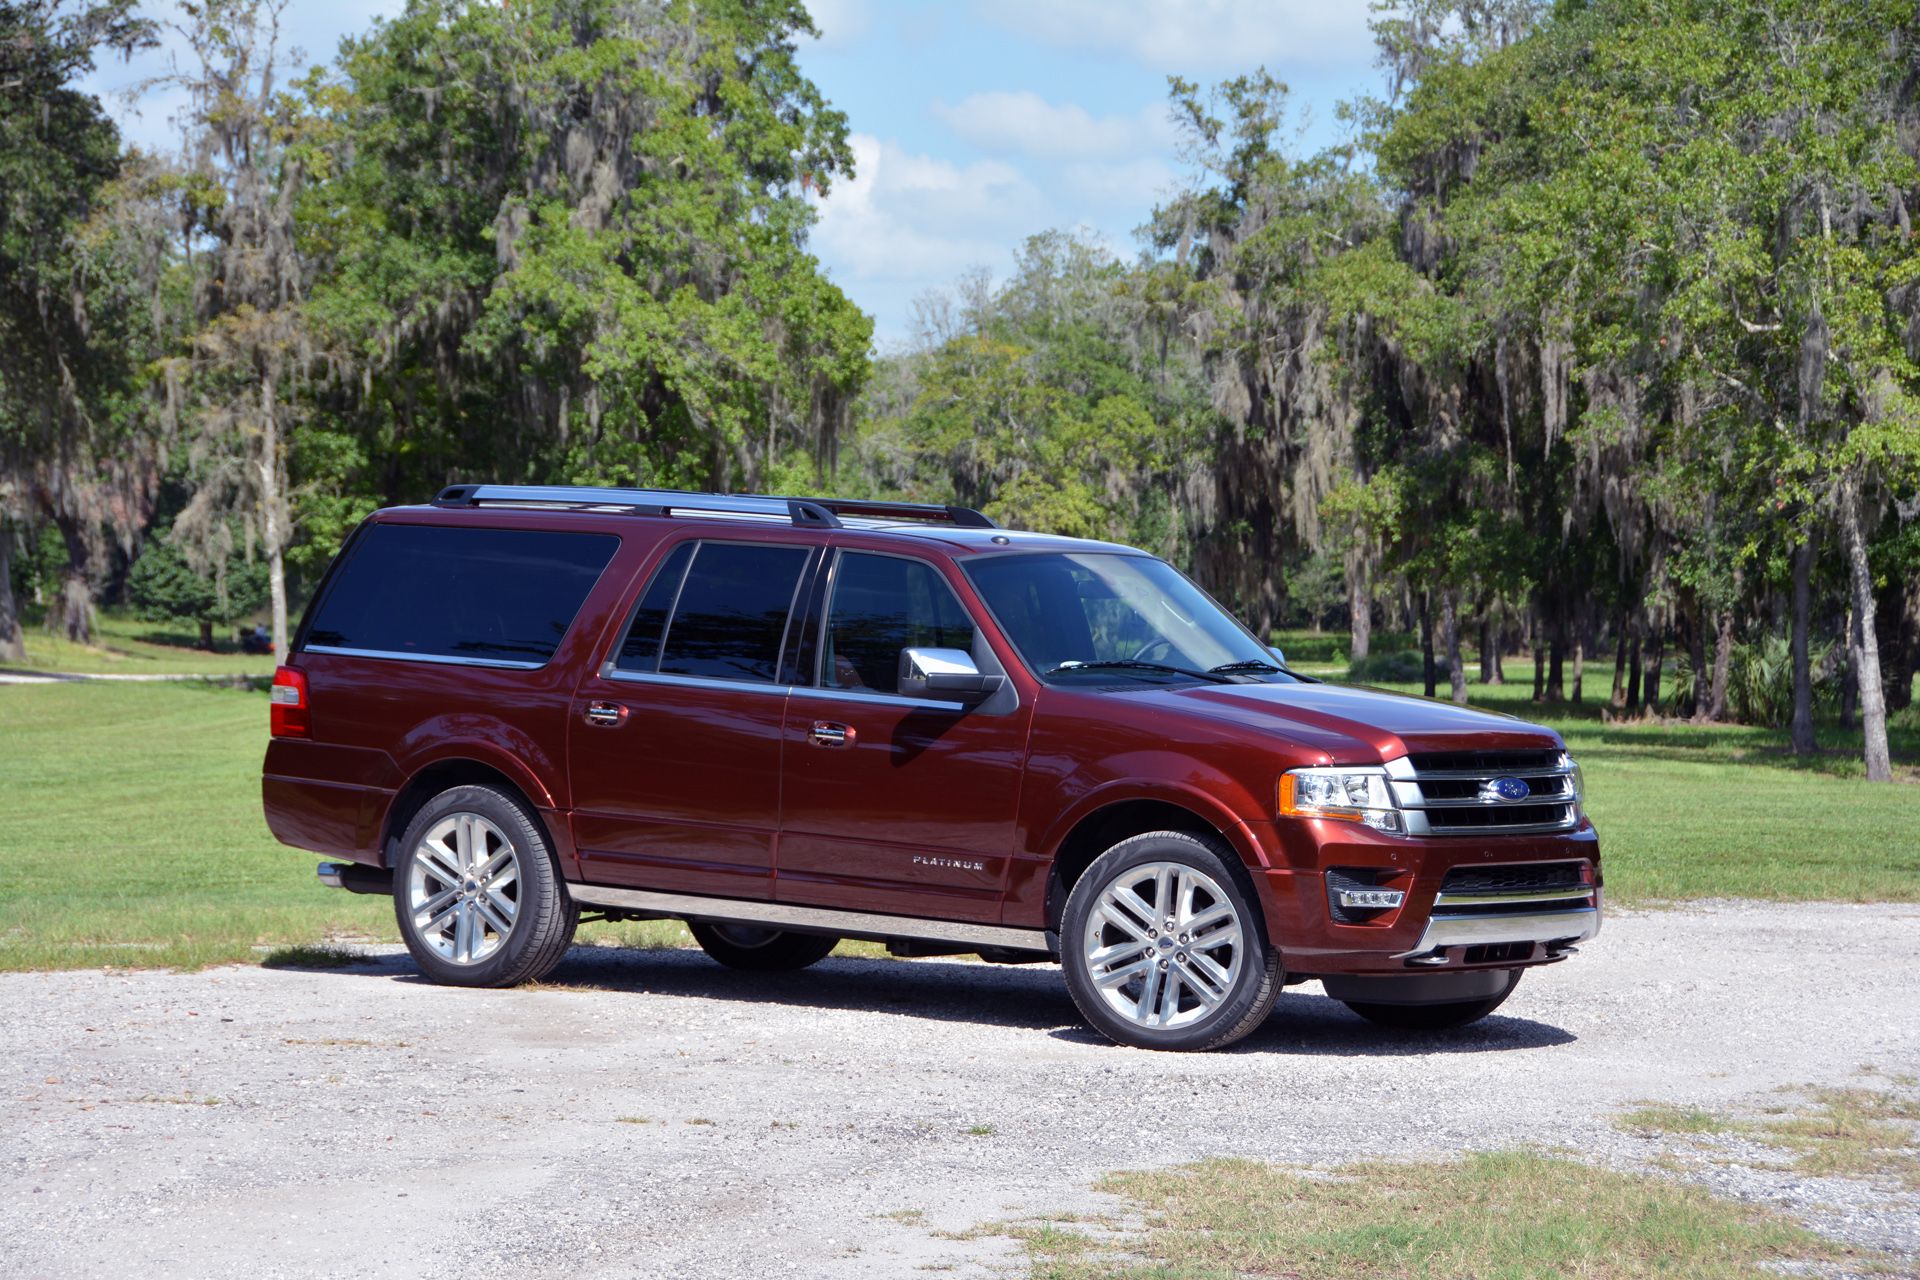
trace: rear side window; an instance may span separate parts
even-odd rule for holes
[[[800,579],[811,552],[803,546],[716,542],[700,542],[687,568],[661,642],[657,668],[645,665],[646,637],[638,636],[637,666],[626,666],[627,644],[623,644],[620,665],[627,670],[656,670],[661,673],[741,681],[774,682],[787,623]],[[642,626],[649,601],[644,600],[634,628]],[[648,588],[649,598],[660,590],[661,573]]]
[[[364,531],[319,606],[306,637],[306,648],[540,666],[550,659],[587,596],[619,545],[618,537],[602,534],[391,524],[375,524]]]
[[[696,544],[689,542],[675,548],[655,574],[637,608],[627,634],[615,659],[615,669],[626,671],[651,672],[657,671],[661,643],[672,608],[677,598]]]

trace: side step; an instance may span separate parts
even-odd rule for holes
[[[1044,952],[1049,950],[1046,932],[977,923],[945,921],[829,909],[786,903],[675,894],[572,882],[567,886],[576,903],[639,912],[661,917],[758,924],[874,940],[909,939],[963,944],[970,949],[981,947]]]

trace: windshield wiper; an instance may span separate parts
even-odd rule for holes
[[[1247,659],[1222,664],[1209,668],[1209,674],[1221,674],[1263,671],[1286,673],[1286,668],[1268,661],[1257,659]]]
[[[1114,669],[1123,670],[1143,670],[1175,674],[1216,683],[1232,683],[1229,675],[1134,659],[1088,661],[1071,660],[1060,664],[1044,673],[1049,676],[1065,672]]]

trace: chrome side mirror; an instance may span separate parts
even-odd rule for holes
[[[981,674],[971,654],[963,650],[935,648],[908,648],[901,651],[898,672],[898,694],[909,697],[974,703],[988,697],[1000,687],[1003,676]]]

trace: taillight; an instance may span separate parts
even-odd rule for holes
[[[270,732],[273,737],[310,737],[311,727],[307,677],[302,670],[281,665],[276,670],[270,692]]]

